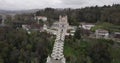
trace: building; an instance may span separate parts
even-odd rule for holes
[[[78,27],[85,29],[85,30],[89,30],[96,25],[89,23],[80,23],[82,24]]]
[[[43,30],[47,30],[48,28],[46,24],[43,25]]]
[[[54,22],[52,26],[48,29],[47,29],[49,33],[56,35],[58,30],[57,30],[59,27],[59,23],[60,23],[59,21],[62,21],[63,21],[62,24],[65,24],[68,28],[66,35],[69,35],[67,36],[72,35],[73,37],[75,30],[76,32],[76,28],[78,27],[74,26],[71,26],[69,25],[67,16],[63,17],[59,16],[59,20],[58,22],[57,20],[56,22]]]
[[[22,27],[24,30],[29,31],[37,31],[41,32],[45,30],[43,29],[44,27],[45,26],[35,23],[32,24],[23,24]]]
[[[0,17],[0,26],[5,26],[5,20],[6,16],[2,15],[4,16]]]
[[[116,38],[120,39],[120,32],[114,32],[114,38]]]
[[[74,36],[74,34],[77,28],[77,26],[70,26],[69,25],[68,30],[66,35],[69,35]]]
[[[105,38],[105,39],[109,38],[109,31],[101,29],[99,29],[95,31],[96,38]]]
[[[30,31],[30,25],[22,25],[22,27],[23,29],[28,31],[29,29]]]
[[[37,16],[36,15],[35,20],[41,21],[39,20],[46,21],[47,21],[47,17],[43,16]]]

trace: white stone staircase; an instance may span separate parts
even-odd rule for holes
[[[63,52],[64,48],[64,42],[65,36],[67,32],[68,26],[67,20],[67,16],[61,17],[60,15],[59,25],[58,30],[56,36],[56,38],[53,49],[51,56],[48,56],[47,61],[46,63],[65,63],[65,60]]]

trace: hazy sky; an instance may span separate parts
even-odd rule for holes
[[[72,8],[79,8],[87,6],[93,6],[97,5],[101,6],[106,5],[118,4],[119,3],[120,5],[120,0],[0,0],[0,9],[11,10],[16,10],[31,9],[39,9],[47,7],[60,8],[69,8],[67,7]]]

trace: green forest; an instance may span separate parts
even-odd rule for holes
[[[68,16],[68,20],[71,25],[78,25],[79,22],[86,22],[90,23],[103,22],[109,22],[110,23],[119,25],[120,23],[120,16],[119,18],[120,14],[120,11],[119,13],[120,9],[120,5],[118,4],[114,4],[111,6],[108,5],[107,7],[106,5],[102,7],[95,6],[93,7],[87,7],[79,9],[73,9],[69,8],[65,9],[67,8],[63,9],[58,9],[50,8],[46,8],[43,10],[39,10],[41,11],[36,12],[36,15],[41,16],[41,15],[46,16],[50,19],[48,20],[51,21],[58,19],[59,15],[67,15]]]
[[[0,28],[0,63],[46,63],[46,58],[47,60],[48,55],[50,55],[52,50],[55,38],[55,36],[48,34],[45,32],[34,32],[34,31],[30,34],[29,34],[25,31],[21,29],[17,30],[14,29],[10,27],[3,27],[5,28]],[[81,34],[77,34],[79,30],[76,30],[75,35],[76,36],[67,36],[65,42],[64,50],[64,54],[66,59],[66,63],[120,63],[120,43],[115,42],[111,40],[99,39],[81,38]]]
[[[54,41],[54,37],[51,36],[51,35],[44,32],[41,33],[37,32],[33,32],[30,34],[29,34],[25,31],[21,29],[17,30],[14,29],[9,27],[3,27],[5,28],[0,28],[0,63],[44,63],[46,60],[47,55],[48,57],[48,52],[51,51],[52,45]]]

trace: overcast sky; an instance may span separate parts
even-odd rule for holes
[[[9,10],[16,10],[31,9],[39,9],[48,7],[57,8],[79,8],[89,6],[93,6],[97,5],[101,6],[105,5],[120,4],[120,0],[0,0],[0,9]]]

